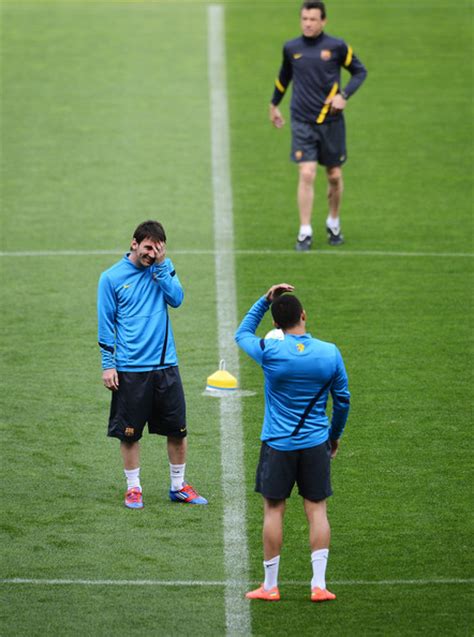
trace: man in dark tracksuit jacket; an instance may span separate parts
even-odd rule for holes
[[[283,50],[283,60],[270,105],[270,120],[276,128],[281,128],[285,122],[278,107],[292,79],[293,90],[290,108],[291,112],[292,142],[291,159],[299,164],[299,179],[297,195],[300,219],[300,227],[295,250],[305,251],[311,248],[313,231],[311,225],[316,169],[318,163],[327,167],[329,212],[326,222],[329,243],[334,246],[343,243],[339,217],[339,212],[343,186],[341,165],[346,161],[345,127],[343,113],[348,100],[361,85],[367,74],[365,67],[355,55],[351,47],[342,40],[327,35],[323,30],[327,21],[324,2],[304,2],[301,9],[301,21],[302,35],[285,43]],[[340,75],[341,68],[345,68],[351,75],[348,84],[342,89]]]

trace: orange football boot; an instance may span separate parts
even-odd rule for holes
[[[314,587],[311,591],[311,601],[316,602],[321,602],[328,601],[336,599],[336,595],[332,593],[326,589],[322,589],[318,587]]]
[[[278,587],[274,587],[268,591],[264,589],[262,584],[260,587],[252,591],[246,593],[246,599],[259,599],[267,601],[280,601],[280,595]]]

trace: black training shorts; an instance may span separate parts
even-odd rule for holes
[[[319,124],[294,120],[291,121],[292,137],[291,160],[297,163],[303,162],[314,161],[327,167],[333,167],[342,165],[346,160],[347,156],[345,134],[345,123],[342,115],[336,119]]]
[[[313,501],[323,500],[332,495],[330,476],[330,458],[331,448],[329,440],[319,445],[303,449],[288,451],[282,451],[274,449],[262,441],[259,463],[257,469],[255,491],[261,493],[265,498],[278,500],[282,500],[289,497],[296,481],[299,493],[303,498]]]
[[[186,436],[186,412],[184,392],[178,366],[146,372],[118,372],[119,382],[119,389],[112,393],[112,397],[108,430],[108,436],[116,437],[123,441],[133,442],[140,439],[146,422],[150,433],[181,438]]]

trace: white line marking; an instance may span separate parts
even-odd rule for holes
[[[213,587],[217,586],[223,587],[226,583],[222,581],[180,580],[171,581],[163,580],[111,580],[101,579],[97,580],[83,579],[43,579],[13,578],[11,579],[0,579],[0,584],[8,584],[17,585],[22,584],[37,585],[66,586],[70,585],[89,586],[140,586],[173,587],[199,587],[206,586]]]
[[[0,580],[0,584],[7,585],[24,585],[67,586],[71,585],[86,586],[144,586],[167,587],[222,587],[231,585],[243,588],[248,583],[253,584],[260,583],[259,581],[249,582],[234,580],[225,581],[185,580],[118,580],[65,579],[6,578]],[[418,586],[431,585],[453,585],[474,584],[474,578],[435,578],[433,579],[404,579],[382,580],[328,580],[328,584],[336,586],[387,586],[410,585]],[[309,581],[283,581],[278,584],[282,587],[289,586],[309,586]]]
[[[433,579],[404,579],[382,580],[327,580],[330,585],[345,586],[376,586],[381,585],[385,586],[412,585],[449,585],[474,584],[474,578],[435,578]],[[294,581],[282,582],[283,585],[294,586],[306,585],[308,582]]]
[[[273,256],[292,256],[296,258],[308,258],[312,256],[335,256],[339,257],[350,256],[400,257],[456,258],[474,258],[474,253],[438,252],[387,251],[381,250],[349,250],[337,248],[332,250],[316,249],[303,253],[296,254],[294,250],[264,249],[232,249],[225,246],[219,249],[178,249],[172,250],[172,255],[206,255],[213,256],[220,255],[233,256],[237,255],[260,256],[264,255]],[[52,250],[48,251],[0,251],[0,257],[63,257],[86,256],[119,255],[125,254],[124,250]]]
[[[86,256],[111,255],[121,255],[125,254],[125,250],[47,250],[43,251],[6,251],[0,252],[0,257],[41,257]]]
[[[211,154],[213,190],[215,267],[216,282],[219,359],[225,359],[228,371],[239,377],[239,362],[237,350],[233,337],[237,327],[237,310],[234,262],[234,242],[232,196],[230,172],[229,128],[227,96],[224,8],[220,5],[209,5],[208,10],[208,68],[210,99]],[[232,396],[220,401],[220,416],[222,483],[224,498],[224,547],[226,635],[251,635],[250,606],[244,595],[248,576],[248,556],[246,522],[246,504],[241,403],[239,396]]]

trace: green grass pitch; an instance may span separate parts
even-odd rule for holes
[[[7,636],[66,635],[225,635],[223,500],[233,493],[222,493],[218,402],[202,395],[206,379],[218,366],[207,52],[207,4],[199,2],[63,2],[6,1],[1,4],[1,158],[2,390],[0,396],[2,450],[1,579],[0,634]],[[468,69],[472,46],[472,2],[328,1],[328,32],[346,39],[368,67],[369,78],[347,109],[349,157],[342,214],[346,244],[335,253],[324,244],[325,192],[323,174],[318,181],[314,216],[315,248],[309,255],[292,252],[297,229],[295,168],[289,163],[289,130],[274,131],[267,120],[267,108],[284,41],[298,34],[298,2],[226,1],[225,11],[238,318],[269,285],[282,279],[294,284],[306,307],[311,334],[338,343],[347,364],[353,400],[349,424],[333,470],[334,495],[329,506],[333,535],[327,576],[339,598],[335,604],[313,605],[308,601],[310,566],[306,526],[298,495],[289,500],[281,565],[281,603],[251,605],[252,635],[472,635],[472,441],[472,112]],[[208,508],[187,508],[167,501],[168,471],[163,440],[144,438],[142,472],[146,507],[139,513],[122,507],[124,481],[116,442],[104,436],[110,396],[101,385],[94,298],[99,273],[118,259],[135,224],[152,215],[162,220],[169,236],[169,251],[185,288],[185,304],[172,315],[188,405],[190,431],[187,476],[210,501]],[[250,582],[261,578],[261,500],[252,490],[263,410],[261,370],[251,361],[241,356],[240,384],[256,394],[243,400]],[[93,585],[14,584],[15,579],[92,581]],[[135,584],[108,586],[102,580],[129,580]],[[138,580],[160,580],[162,586],[137,586]],[[206,586],[185,585],[187,581],[211,582]]]

